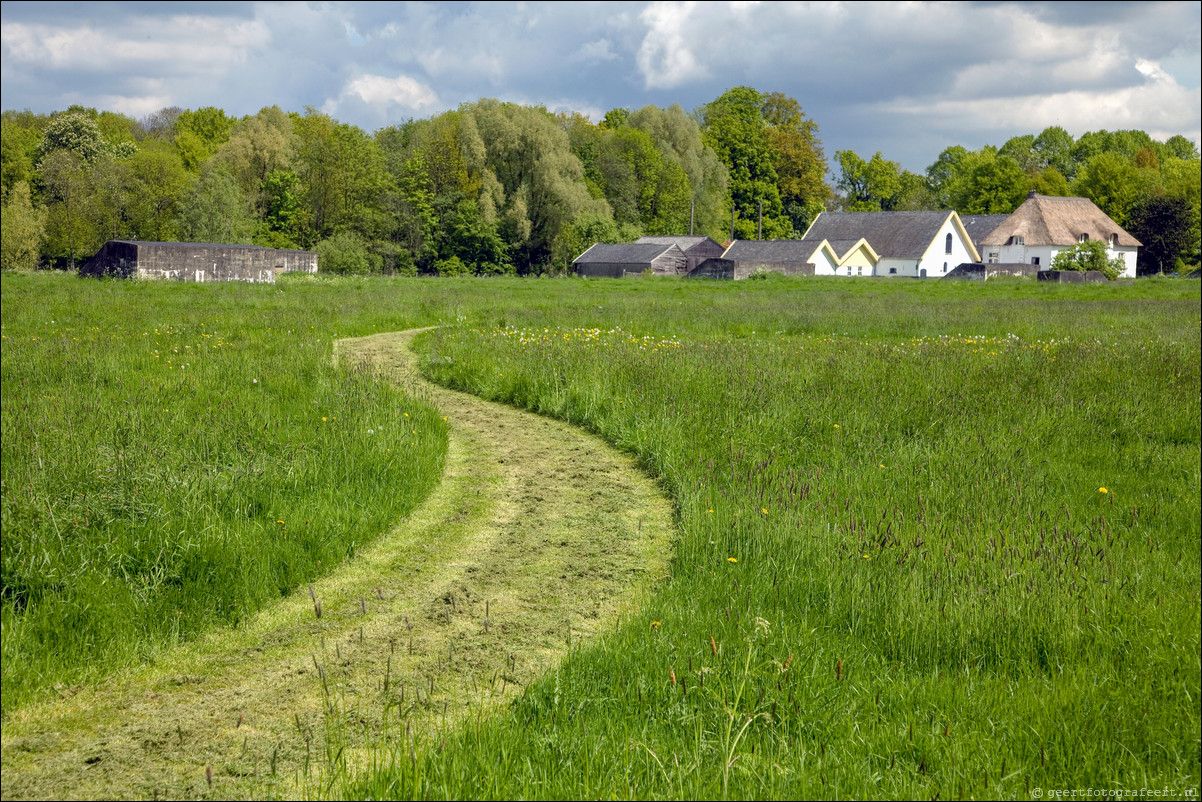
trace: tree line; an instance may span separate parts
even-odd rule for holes
[[[1028,192],[1085,195],[1147,244],[1149,231],[1172,232],[1159,252],[1161,270],[1198,259],[1199,156],[1192,143],[1180,136],[1158,143],[1141,131],[1089,133],[1075,140],[1059,127],[972,152],[958,146],[947,148],[923,176],[911,173],[877,153],[867,161],[848,150],[835,153],[839,173],[832,183],[817,126],[792,97],[738,86],[690,113],[678,106],[611,110],[596,124],[583,116],[486,99],[425,119],[413,119],[369,133],[310,107],[300,114],[272,106],[238,119],[217,108],[165,108],[142,119],[77,106],[47,115],[5,110],[0,118],[0,197],[4,222],[0,255],[4,268],[75,267],[111,239],[251,244],[318,251],[323,272],[460,275],[561,273],[594,241],[630,241],[640,236],[696,233],[720,240],[798,237],[822,210],[958,209],[962,213],[1011,212]]]

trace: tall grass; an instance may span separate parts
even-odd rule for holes
[[[244,615],[321,574],[410,511],[439,479],[445,449],[445,424],[430,406],[372,377],[331,364],[331,335],[360,298],[353,287],[315,282],[274,287],[86,281],[67,276],[3,276],[2,528],[3,704],[6,715],[28,699],[141,659],[215,624],[236,624]]]
[[[578,422],[640,456],[677,504],[681,531],[672,577],[646,615],[528,691],[503,720],[469,727],[447,749],[400,756],[350,792],[392,796],[567,798],[598,796],[737,798],[1027,796],[1033,788],[1197,788],[1199,775],[1199,361],[1199,307],[1197,285],[1154,283],[1066,291],[1028,284],[964,285],[770,281],[751,284],[585,283],[588,304],[510,311],[497,324],[439,331],[428,338],[426,369],[438,381]]]

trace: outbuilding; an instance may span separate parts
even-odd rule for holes
[[[317,273],[318,257],[314,251],[286,250],[247,245],[109,240],[93,258],[79,268],[80,275],[204,282],[221,281],[240,281],[256,283],[274,283],[276,275],[285,272]]]

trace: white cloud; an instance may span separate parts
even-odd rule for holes
[[[584,44],[570,57],[572,61],[591,63],[619,60],[620,56],[612,50],[612,44],[609,39],[603,38],[594,42]]]
[[[433,108],[439,106],[439,96],[426,85],[407,76],[392,77],[363,75],[352,79],[343,89],[342,97],[356,97],[369,105],[392,106],[399,106],[419,111],[424,108]]]
[[[974,127],[983,130],[1038,132],[1047,126],[1060,125],[1076,136],[1090,130],[1141,129],[1160,140],[1179,133],[1197,140],[1202,103],[1202,90],[1185,88],[1153,62],[1139,58],[1133,67],[1146,78],[1142,84],[1111,89],[1075,90],[994,98],[935,101],[909,98],[885,105],[881,111],[925,119],[938,128]]]
[[[685,83],[703,80],[708,77],[708,72],[698,61],[690,49],[688,38],[683,30],[696,3],[657,2],[651,5],[641,13],[641,19],[649,28],[639,50],[637,60],[647,88],[654,89],[671,88]],[[720,47],[722,43],[716,42],[707,46]]]

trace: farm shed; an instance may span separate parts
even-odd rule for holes
[[[573,267],[578,275],[588,277],[621,277],[632,274],[639,275],[649,270],[658,275],[684,275],[687,262],[686,256],[676,244],[637,243],[596,243],[574,260]]]
[[[639,244],[677,245],[684,254],[686,259],[685,273],[691,272],[707,259],[712,258],[722,257],[725,249],[723,245],[707,236],[646,236],[635,241]]]
[[[242,281],[256,283],[274,283],[276,275],[283,272],[300,272],[317,273],[318,258],[315,252],[295,250],[281,250],[257,246],[242,245],[111,240],[90,260],[79,268],[80,275],[148,279],[166,279],[182,281]]]
[[[722,258],[733,263],[732,279],[744,279],[758,271],[777,272],[786,275],[815,275],[815,265],[811,260],[822,243],[799,240],[736,240],[727,249]]]
[[[1136,257],[1141,243],[1123,229],[1087,198],[1042,196],[1032,191],[1016,210],[981,241],[990,254],[996,252],[1000,262],[1032,264],[1047,269],[1057,253],[1087,240],[1099,240],[1106,244],[1109,256],[1121,256],[1126,266],[1120,278],[1136,277]]]

